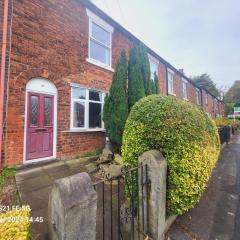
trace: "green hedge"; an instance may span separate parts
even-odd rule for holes
[[[225,117],[218,117],[214,119],[215,122],[218,127],[231,126],[236,128],[240,127],[240,120],[236,119],[235,118],[235,122],[234,119],[227,118]]]
[[[153,149],[160,150],[168,162],[168,176],[167,205],[169,214],[182,214],[195,205],[199,200],[207,184],[212,171],[218,158],[220,147],[219,136],[215,124],[203,110],[186,101],[179,100],[173,97],[156,95],[152,95],[142,99],[133,106],[124,130],[122,152],[124,163],[130,166],[136,166],[140,155],[146,151]]]

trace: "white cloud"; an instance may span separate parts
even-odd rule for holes
[[[235,80],[240,79],[240,69],[239,65],[240,61],[240,1],[236,0],[204,0],[200,1],[192,0],[184,0],[180,1],[172,0],[130,0],[93,0],[94,3],[139,38],[145,43],[177,68],[184,68],[187,75],[198,75],[206,72],[210,74],[218,86],[225,85],[231,85]]]

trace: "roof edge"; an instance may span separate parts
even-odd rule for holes
[[[87,8],[88,8],[92,11],[97,15],[110,24],[120,32],[126,36],[132,41],[137,44],[141,44],[145,47],[149,54],[156,58],[163,64],[167,67],[171,69],[181,77],[182,77],[192,84],[192,85],[200,90],[204,90],[205,91],[210,95],[220,101],[223,102],[222,100],[215,96],[206,89],[202,87],[199,86],[195,83],[188,77],[177,69],[153,50],[138,38],[135,36],[120,24],[108,15],[93,3],[91,1],[87,0],[77,0]]]

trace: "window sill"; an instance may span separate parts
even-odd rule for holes
[[[176,96],[176,94],[169,92],[168,93],[169,95]]]
[[[183,100],[188,101],[190,100],[187,98],[183,98]]]
[[[100,62],[92,59],[91,58],[87,58],[86,61],[89,63],[97,66],[112,72],[114,72],[114,68],[113,70],[111,67]]]
[[[104,129],[69,129],[71,130],[63,131],[61,132],[66,133],[79,133],[94,132],[106,132],[106,130]]]

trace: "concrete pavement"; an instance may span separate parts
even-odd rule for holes
[[[72,175],[81,172],[86,171],[85,166],[88,162],[88,158],[84,159],[77,159],[69,161],[59,161],[49,164],[38,167],[27,169],[17,171],[15,178],[22,205],[29,204],[32,210],[31,215],[33,217],[43,217],[43,223],[36,222],[32,223],[32,240],[48,240],[47,234],[48,218],[47,220],[48,205],[48,201],[49,193],[52,187],[54,180]]]

